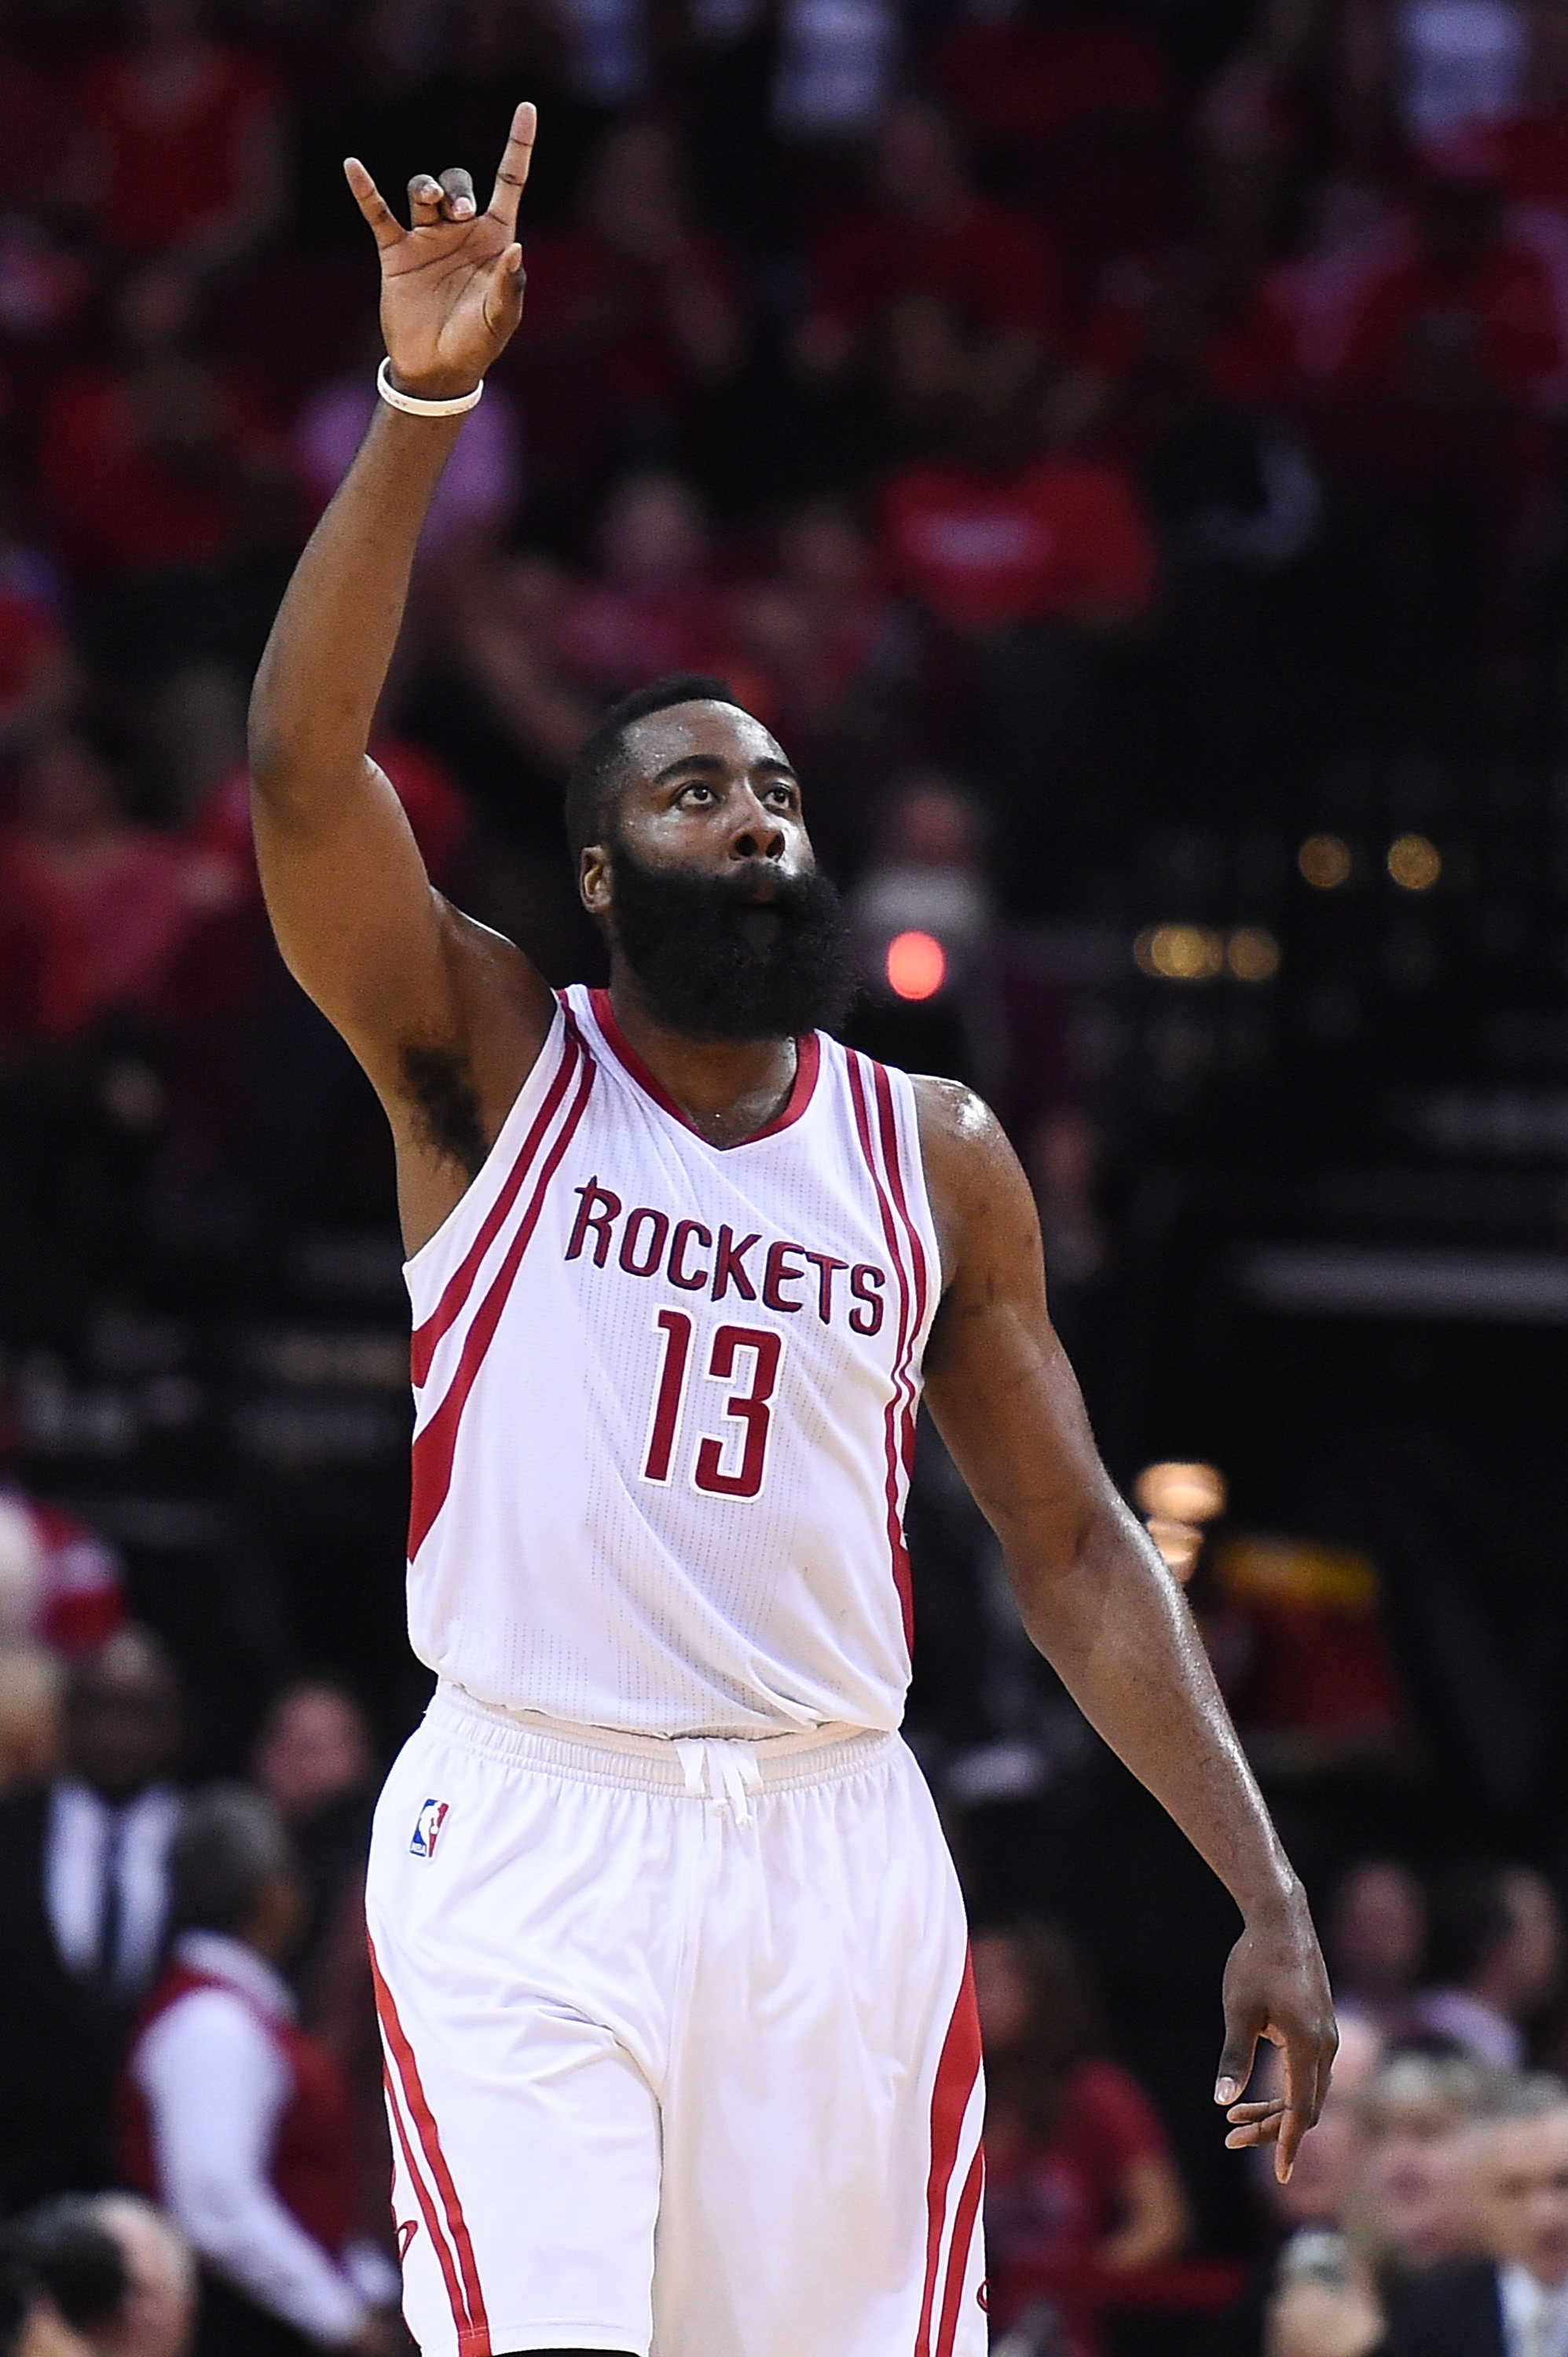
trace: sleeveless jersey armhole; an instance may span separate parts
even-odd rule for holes
[[[577,1028],[563,998],[558,996],[556,1010],[542,1049],[505,1116],[491,1148],[461,1197],[430,1237],[403,1263],[403,1276],[418,1318],[422,1301],[429,1300],[479,1235],[504,1190],[532,1126],[562,1078],[564,1062],[585,1052]]]

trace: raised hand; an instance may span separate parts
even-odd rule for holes
[[[346,159],[345,176],[378,244],[381,273],[381,320],[394,384],[420,399],[453,399],[473,389],[505,347],[521,317],[524,280],[521,249],[514,235],[519,202],[529,172],[536,128],[536,109],[526,102],[517,108],[488,209],[478,213],[471,177],[462,168],[416,177],[408,184],[412,227],[403,229],[359,158]]]

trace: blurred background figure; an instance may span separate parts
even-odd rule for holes
[[[96,2357],[188,2357],[196,2323],[196,2274],[190,2252],[168,2221],[151,2205],[127,2193],[62,2197],[28,2214],[21,2227],[25,2247],[39,2279],[59,2313]]]
[[[351,1908],[362,1896],[363,1872],[376,1791],[375,1761],[364,1714],[347,1691],[325,1682],[305,1682],[285,1690],[273,1703],[258,1737],[253,1761],[253,1777],[287,1827],[304,1896],[303,1916],[285,1958],[290,1978],[308,2006],[327,1944],[347,1902]]]
[[[1385,2348],[1389,2357],[1530,2357],[1559,2349],[1568,2338],[1568,2087],[1542,2073],[1506,2084],[1476,2115],[1465,2138],[1482,2256],[1466,2266],[1438,2270],[1410,2290],[1395,2309]]]
[[[127,2284],[118,2310],[109,2323],[97,2327],[91,2340],[96,2357],[190,2357],[197,2313],[197,2276],[191,2250],[166,2216],[144,2200],[122,2191],[97,2196],[92,2205],[95,2218],[118,2245]]]
[[[1353,2014],[1342,2019],[1340,2047],[1321,2118],[1303,2141],[1291,2179],[1282,2186],[1265,2156],[1254,2156],[1251,2173],[1256,2198],[1276,2243],[1230,2312],[1216,2324],[1208,2357],[1260,2357],[1293,2328],[1280,2314],[1282,2301],[1300,2307],[1295,2287],[1326,2237],[1343,2239],[1357,2196],[1367,2147],[1361,2098],[1380,2062],[1383,2044],[1377,2029]],[[1275,2059],[1265,2055],[1262,2084],[1277,2091],[1282,2081]]]
[[[1390,2055],[1363,2088],[1359,2106],[1362,2157],[1347,2213],[1359,2244],[1380,2279],[1390,2284],[1468,2256],[1478,2245],[1466,2147],[1468,2126],[1495,2093],[1496,2074],[1466,2056],[1398,2052]]]
[[[113,2109],[116,2074],[132,2024],[160,1963],[169,1910],[168,1861],[181,1807],[170,1782],[185,1735],[185,1714],[179,1685],[164,1649],[148,1631],[130,1626],[71,1664],[65,1687],[61,1764],[52,1778],[0,1798],[0,2000],[6,2027],[5,2063],[0,2072],[0,2183],[8,2210],[22,2208],[51,2193],[103,2187],[114,2181]]]
[[[1498,2069],[1516,2069],[1525,2057],[1528,2035],[1560,1988],[1563,1956],[1563,1922],[1557,1898],[1541,1874],[1519,1866],[1476,1867],[1460,1871],[1443,1884],[1434,1907],[1429,1963],[1431,1984],[1416,2000],[1415,2018],[1424,2029]]]
[[[1104,2056],[1096,2007],[1081,1964],[1066,1940],[1043,1927],[983,1932],[974,1942],[974,1972],[987,2077],[985,2231],[993,2330],[1004,2333],[1038,2304],[1056,2312],[1063,2357],[1101,2357],[1101,2310],[1116,2279],[1152,2268],[1179,2253],[1189,2233],[1189,2212],[1165,2137],[1145,2096],[1127,2073]]]
[[[1359,2017],[1392,2042],[1412,2021],[1412,2002],[1424,1960],[1427,1929],[1427,1905],[1419,1879],[1409,1868],[1391,1859],[1368,1859],[1351,1868],[1339,1881],[1325,1922],[1325,1942],[1340,2021]]]
[[[123,2159],[130,2180],[166,2208],[204,2265],[199,2357],[286,2357],[286,2352],[327,2346],[379,2351],[389,2346],[381,2319],[361,2285],[366,2263],[383,2303],[392,2288],[353,2249],[353,2206],[357,2178],[352,2102],[347,2083],[327,2051],[295,2026],[293,1998],[277,1968],[299,1932],[305,1897],[281,1815],[264,1797],[240,1787],[215,1787],[189,1805],[176,1847],[173,1868],[175,1946],[125,2065]]]

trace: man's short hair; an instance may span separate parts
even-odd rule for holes
[[[102,2328],[117,2319],[128,2288],[128,2273],[121,2248],[97,2212],[92,2196],[71,2192],[48,2201],[20,2222],[19,2231],[29,2266],[68,2324],[83,2331]]]
[[[693,672],[666,674],[627,695],[604,714],[575,756],[567,781],[564,802],[565,826],[574,859],[589,845],[606,841],[613,835],[616,802],[626,774],[625,734],[633,724],[655,713],[689,702],[712,701],[736,705],[736,696],[727,680]]]
[[[268,1882],[294,1868],[293,1850],[282,1817],[270,1801],[249,1786],[220,1783],[200,1793],[187,1805],[174,1846],[171,1865],[173,1926],[177,1931],[201,1930],[233,1934],[244,1928]]]

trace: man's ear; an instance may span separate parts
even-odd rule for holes
[[[607,917],[613,899],[611,855],[608,845],[596,844],[584,848],[580,856],[579,877],[579,892],[584,908],[597,920],[602,921]]]

